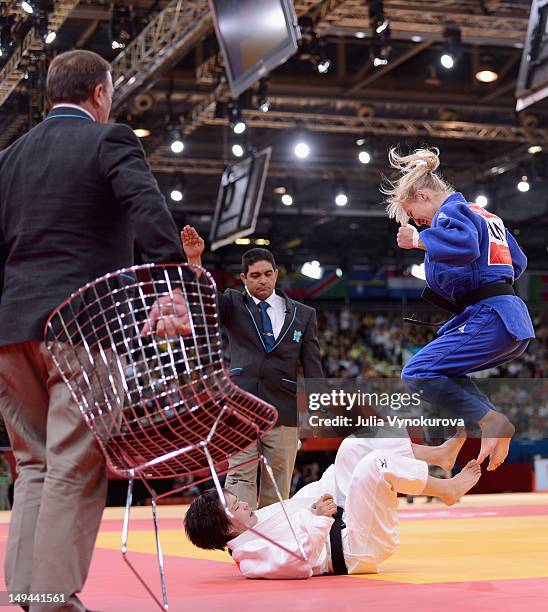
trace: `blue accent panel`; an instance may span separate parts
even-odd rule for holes
[[[93,120],[89,117],[73,114],[59,114],[57,115],[51,115],[47,117],[46,117],[45,121],[52,119],[61,118],[76,118],[85,120],[93,122]]]
[[[292,319],[284,334],[280,337],[276,343],[272,348],[273,351],[283,340],[287,334],[294,322],[296,317],[297,308],[295,306]]]
[[[260,331],[257,326],[254,318],[247,304],[244,304],[245,308],[247,309],[255,328],[258,336],[265,351],[268,352],[265,345],[261,335]]]

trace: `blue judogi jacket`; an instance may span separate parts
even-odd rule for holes
[[[478,206],[467,202],[461,193],[456,192],[450,195],[443,203],[432,219],[431,227],[420,232],[420,239],[426,247],[425,265],[426,281],[430,288],[444,297],[454,301],[474,290],[490,283],[513,282],[520,277],[527,265],[527,259],[512,235],[505,227],[502,219]],[[535,337],[533,326],[526,305],[518,296],[494,296],[467,307],[464,312],[453,318],[437,332],[441,335],[461,325],[478,311],[482,304],[486,304],[497,312],[509,333],[519,341]]]

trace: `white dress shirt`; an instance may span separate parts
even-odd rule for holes
[[[86,109],[78,105],[70,103],[58,103],[53,106],[51,110],[52,110],[59,107],[65,107],[74,108],[79,110],[85,113],[94,121],[95,121],[95,117]]]
[[[265,301],[271,306],[267,309],[267,313],[271,320],[274,336],[274,338],[277,339],[284,324],[286,307],[285,300],[274,291]],[[246,286],[246,291],[252,298],[257,306],[262,300],[255,297],[250,294]]]

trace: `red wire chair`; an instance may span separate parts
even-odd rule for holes
[[[284,512],[284,506],[270,467],[261,451],[260,437],[276,425],[276,408],[233,385],[223,362],[214,280],[206,271],[196,266],[147,264],[121,270],[88,283],[53,312],[46,324],[46,344],[88,426],[96,438],[112,471],[129,480],[122,536],[122,553],[125,561],[162,610],[169,609],[157,517],[157,500],[212,478],[226,514],[236,520],[228,508],[219,477],[227,472],[226,461],[256,441],[259,447],[258,459],[246,462],[242,466],[257,460],[263,463],[275,487]],[[134,479],[141,479],[150,492],[162,593],[161,603],[128,559],[127,545]],[[158,322],[167,323],[176,316],[177,300],[182,295],[186,304],[190,326],[189,334],[163,338],[156,333],[146,334],[144,329],[154,305],[162,301]],[[202,476],[199,480],[158,495],[149,481],[157,478]],[[298,550],[293,552],[254,529],[257,534],[297,557],[306,560],[306,554],[286,513]]]

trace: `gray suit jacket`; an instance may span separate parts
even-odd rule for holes
[[[290,299],[283,291],[277,289],[276,293],[285,299],[286,307],[284,324],[273,348],[270,352],[266,351],[261,335],[262,331],[260,311],[250,296],[245,292],[228,289],[223,293],[217,292],[221,324],[229,337],[230,363],[230,375],[238,386],[275,406],[279,414],[278,425],[297,426],[297,401],[296,397],[298,364],[302,365],[305,378],[323,378],[317,334],[317,325],[315,309]]]

